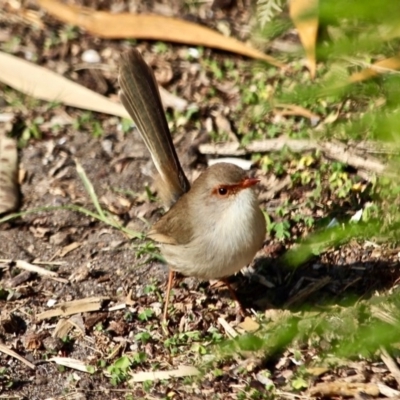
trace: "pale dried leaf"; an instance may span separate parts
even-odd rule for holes
[[[35,369],[36,367],[35,365],[31,363],[27,360],[6,346],[0,343],[0,352],[1,352],[17,359],[32,369]]]
[[[137,15],[129,13],[121,13],[115,14],[107,12],[91,10],[73,5],[69,5],[53,0],[38,0],[39,5],[55,17],[65,22],[85,29],[97,37],[113,39],[126,39],[130,38],[168,41],[215,48],[262,60],[279,67],[284,66],[281,62],[231,37],[227,37],[206,27],[182,20],[158,15]]]
[[[312,79],[315,77],[316,71],[316,45],[318,30],[318,24],[319,24],[317,12],[318,6],[318,0],[291,0],[289,4],[291,18],[298,31],[299,36],[306,54],[309,71]]]
[[[222,326],[225,331],[230,337],[234,338],[238,336],[238,334],[233,327],[231,327],[227,321],[224,318],[220,317],[218,319],[219,324]]]
[[[56,272],[47,270],[47,269],[34,265],[23,260],[17,260],[16,262],[16,266],[17,268],[36,273],[39,275],[44,276],[57,277],[58,275]],[[66,282],[68,282],[67,279]]]
[[[325,367],[310,367],[306,369],[306,372],[311,375],[315,377],[321,376],[329,371],[329,368]]]
[[[55,328],[52,334],[52,337],[56,337],[62,339],[66,337],[72,329],[72,324],[68,321],[70,320],[63,319],[59,319]]]
[[[352,74],[349,79],[351,83],[361,82],[365,80],[370,79],[380,74],[393,72],[400,69],[400,56],[396,56],[394,57],[385,59],[377,62],[371,65],[371,67],[362,70],[362,71]]]
[[[12,211],[18,208],[19,202],[18,173],[18,163],[17,148],[15,140],[9,138],[2,134],[0,134],[0,214]]]
[[[53,357],[48,360],[56,363],[56,364],[64,366],[73,369],[83,372],[90,373],[94,373],[94,367],[85,364],[83,361],[71,358],[65,357]]]
[[[400,394],[400,391],[394,389],[388,386],[381,382],[380,381],[377,385],[381,394],[389,398],[399,398]]]
[[[246,317],[245,320],[238,325],[241,328],[245,331],[248,332],[253,332],[257,331],[260,327],[260,325],[250,317]]]
[[[59,255],[60,257],[64,257],[69,253],[83,245],[79,242],[74,242],[70,244],[66,246],[65,246],[59,251]]]
[[[6,53],[0,51],[0,80],[11,87],[35,98],[48,101],[57,101],[67,105],[87,110],[95,111],[127,118],[129,118],[129,114],[121,104],[113,102],[105,97],[63,77],[52,71]]]
[[[367,395],[372,396],[378,396],[380,392],[378,386],[373,383],[359,383],[357,382],[351,383],[343,381],[336,381],[334,382],[329,382],[319,383],[314,387],[310,388],[309,391],[310,395],[314,396],[319,395],[325,397],[345,396],[346,397],[356,397],[361,391]]]
[[[92,298],[87,298],[58,304],[57,308],[46,311],[37,315],[36,318],[39,322],[41,320],[58,316],[66,316],[86,312],[97,311],[101,309],[103,301],[108,298],[102,297],[90,297]]]
[[[277,104],[274,106],[280,110],[274,110],[275,113],[285,116],[299,116],[318,121],[320,120],[320,116],[305,108],[304,107],[293,104]]]
[[[168,371],[157,371],[141,372],[133,374],[132,378],[129,382],[131,383],[148,381],[161,380],[180,377],[193,376],[199,375],[200,371],[196,368],[192,366],[179,366],[177,369]]]

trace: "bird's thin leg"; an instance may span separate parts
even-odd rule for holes
[[[244,317],[246,314],[246,313],[239,300],[235,291],[230,284],[228,279],[220,279],[220,280],[228,289],[232,298],[235,302],[239,310],[240,314]]]
[[[163,322],[167,322],[168,310],[169,301],[170,293],[172,286],[172,285],[174,278],[174,271],[170,269],[169,270],[169,275],[168,279],[167,290],[165,296],[164,303]]]

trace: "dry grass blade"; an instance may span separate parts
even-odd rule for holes
[[[383,346],[381,346],[381,358],[399,385],[400,385],[400,370],[397,364]]]
[[[56,363],[56,364],[64,366],[73,369],[83,372],[90,373],[94,373],[96,369],[92,366],[88,365],[86,365],[83,361],[71,358],[65,357],[53,357],[48,360]]]
[[[22,260],[17,260],[16,263],[16,267],[24,270],[36,273],[39,275],[49,277],[63,283],[68,283],[68,279],[59,278],[57,273],[53,271],[50,271],[44,268],[34,265]]]
[[[141,372],[134,374],[132,378],[129,382],[131,383],[148,381],[161,380],[181,377],[192,376],[200,375],[200,371],[196,368],[192,366],[179,366],[177,369],[169,371],[157,371]]]
[[[225,143],[203,144],[199,146],[199,150],[202,154],[221,155],[235,155],[235,156],[261,152],[273,152],[280,151],[286,147],[294,152],[303,152],[316,150],[320,150],[326,157],[349,165],[357,169],[379,174],[385,173],[386,169],[384,164],[374,157],[368,156],[359,156],[356,151],[348,145],[338,142],[317,142],[312,140],[300,139],[290,139],[285,137],[281,137],[276,139],[270,139],[254,141],[244,148],[239,143]]]
[[[92,184],[88,178],[82,166],[79,162],[79,161],[75,159],[76,167],[77,172],[84,185],[86,190],[90,197],[93,204],[94,205],[97,212],[101,219],[105,220],[107,219],[100,205],[99,201]]]
[[[19,207],[19,191],[17,179],[18,169],[18,165],[17,146],[15,140],[8,138],[4,135],[0,133],[0,208],[0,214],[12,211]]]
[[[306,299],[314,293],[322,288],[331,282],[332,278],[327,276],[317,281],[312,283],[305,288],[301,290],[290,298],[285,304],[285,308],[288,308],[301,301],[305,301],[305,299]]]
[[[394,398],[398,399],[400,395],[400,391],[394,389],[380,382],[376,384],[377,385],[379,389],[381,394],[389,398]]]
[[[35,369],[36,367],[35,365],[31,363],[27,360],[6,346],[2,344],[0,344],[0,352],[1,352],[17,359],[32,369]]]
[[[97,311],[101,309],[103,301],[108,299],[105,297],[92,297],[58,304],[57,308],[46,311],[37,315],[36,318],[38,321],[58,316],[66,316],[75,314],[85,312]]]
[[[130,238],[141,238],[142,234],[125,228],[114,219],[112,215],[106,215],[103,210],[100,204],[99,200],[92,184],[79,161],[75,159],[76,166],[77,172],[86,190],[89,195],[94,206],[97,212],[97,214],[85,209],[81,207],[76,207],[76,210],[91,216],[119,230],[123,232]]]
[[[238,334],[233,327],[231,327],[227,321],[224,318],[220,317],[219,316],[218,321],[219,323],[228,335],[229,336],[233,338],[237,337],[238,335]]]

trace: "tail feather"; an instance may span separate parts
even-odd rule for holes
[[[183,171],[175,150],[164,112],[157,84],[152,70],[146,63],[138,50],[132,49],[122,55],[120,63],[119,82],[121,89],[119,96],[124,106],[137,126],[142,137],[151,155],[156,168],[163,182],[167,186],[168,200],[166,198],[167,206],[174,204],[180,196],[189,190],[190,185]]]

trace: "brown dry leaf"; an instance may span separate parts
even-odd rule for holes
[[[38,321],[58,316],[66,316],[86,312],[97,311],[101,309],[103,301],[107,299],[106,297],[90,297],[92,298],[87,298],[63,303],[59,303],[57,308],[51,309],[37,315],[36,318]]]
[[[274,110],[275,113],[285,116],[300,116],[314,121],[318,121],[320,120],[320,116],[305,108],[304,107],[293,104],[276,104],[275,107],[283,110]]]
[[[17,90],[38,99],[49,101],[57,101],[67,105],[87,110],[95,111],[126,118],[130,118],[128,113],[121,104],[115,103],[103,96],[63,77],[52,71],[6,53],[0,51],[0,81]]]
[[[0,134],[0,214],[7,212],[13,211],[18,208],[19,202],[18,173],[18,160],[16,143],[13,139],[9,138],[2,134]]]
[[[189,44],[215,48],[262,60],[278,67],[285,67],[281,62],[233,38],[225,36],[208,28],[189,22],[159,15],[138,15],[127,13],[114,14],[66,4],[53,0],[38,0],[38,4],[53,16],[65,22],[85,29],[95,36],[112,39],[129,39],[127,38],[158,40]]]
[[[317,13],[318,5],[318,0],[291,0],[289,4],[291,18],[298,31],[299,36],[306,53],[308,67],[312,80],[315,76],[316,72],[316,43],[318,31],[318,17]]]
[[[25,348],[31,351],[37,350],[43,348],[43,341],[46,337],[47,336],[47,332],[41,332],[39,333],[29,333],[25,335],[24,340],[24,344]]]
[[[352,74],[349,79],[351,83],[360,82],[374,77],[380,74],[394,71],[400,69],[400,55],[394,57],[382,60],[372,64],[370,68],[363,69],[362,71]]]

